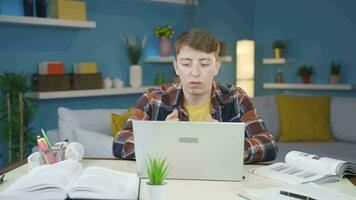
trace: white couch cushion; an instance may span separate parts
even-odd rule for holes
[[[109,158],[113,157],[112,153],[112,149],[113,137],[105,134],[99,133],[78,128],[74,130],[76,138],[73,140],[79,142],[84,145],[84,156],[88,157],[92,157]]]
[[[253,98],[253,102],[255,107],[257,111],[261,116],[262,119],[273,136],[277,139],[279,135],[279,119],[277,107],[276,102],[276,96],[258,96]]]
[[[74,132],[74,128],[78,128],[104,134],[112,137],[111,128],[111,113],[121,114],[127,111],[126,109],[96,109],[74,110],[62,107],[58,107],[58,121],[60,140],[69,139],[69,141],[74,141],[75,137]]]
[[[356,98],[340,97],[333,97],[331,100],[331,127],[333,135],[337,140],[348,142],[356,142],[356,136],[355,127],[354,127],[356,122],[355,118],[356,108]]]

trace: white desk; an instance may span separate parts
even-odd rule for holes
[[[260,167],[257,165],[245,165],[244,170],[245,180],[241,182],[232,182],[210,181],[177,180],[167,180],[168,184],[166,196],[166,199],[173,200],[189,200],[194,199],[215,200],[219,199],[226,200],[234,200],[243,199],[237,196],[240,191],[250,188],[263,188],[271,186],[279,186],[283,184],[276,182],[248,173],[248,169],[255,167]],[[135,173],[136,169],[135,162],[122,160],[83,160],[82,163],[83,167],[92,166],[102,166],[111,169]],[[348,179],[343,179],[342,181],[333,183],[324,184],[326,187],[337,190],[346,194],[356,197],[356,188]],[[0,192],[2,191],[23,174],[27,173],[27,163],[7,173],[6,174],[4,183],[0,185]],[[141,180],[140,199],[144,199],[145,195],[145,184],[146,180]]]

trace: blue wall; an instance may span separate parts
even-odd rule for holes
[[[342,82],[355,84],[356,70],[355,64],[356,58],[354,55],[356,43],[356,14],[354,10],[356,7],[356,1],[352,0],[345,0],[341,1],[333,0],[296,0],[292,1],[278,0],[270,0],[266,1],[260,0],[255,2],[255,22],[256,60],[256,95],[274,94],[282,91],[274,90],[266,90],[262,88],[263,82],[274,82],[275,73],[279,68],[283,72],[285,82],[299,82],[296,72],[300,64],[310,64],[315,66],[316,72],[312,78],[312,83],[327,83],[329,79],[330,67],[331,60],[339,61],[342,66]],[[285,41],[287,46],[286,53],[286,57],[297,60],[293,64],[279,66],[263,65],[262,58],[273,57],[272,44],[276,39]],[[300,93],[336,95],[341,96],[355,96],[356,92],[310,91],[296,91]]]
[[[121,42],[120,35],[131,35],[142,36],[147,32],[149,39],[145,54],[158,55],[157,47],[157,40],[152,33],[156,25],[172,24],[177,34],[191,27],[205,28],[218,36],[220,40],[228,41],[228,53],[234,58],[232,63],[224,63],[217,80],[224,83],[235,83],[235,44],[237,39],[253,39],[254,1],[236,0],[222,0],[218,2],[214,0],[201,0],[197,8],[194,22],[188,19],[190,11],[184,6],[169,4],[143,3],[138,1],[114,0],[92,0],[87,2],[87,15],[89,20],[96,21],[97,29],[78,29],[47,27],[12,25],[0,24],[0,74],[6,71],[17,72],[23,71],[29,74],[36,73],[38,61],[64,61],[66,73],[72,72],[72,62],[87,61],[97,62],[101,72],[105,76],[122,78],[128,86],[128,72],[129,62]],[[37,131],[42,127],[47,130],[57,128],[57,107],[63,106],[75,109],[98,108],[125,108],[133,105],[139,95],[118,96],[45,100],[35,101],[38,111],[32,124],[33,129]],[[144,85],[152,85],[156,72],[163,72],[166,79],[171,80],[173,73],[171,64],[154,64],[146,63],[141,60],[144,77]],[[0,149],[2,154],[6,154],[6,145],[2,142]]]

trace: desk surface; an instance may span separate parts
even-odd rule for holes
[[[167,180],[168,184],[166,198],[171,200],[192,199],[204,199],[208,200],[212,199],[237,200],[241,198],[236,195],[245,189],[254,188],[262,188],[276,186],[281,186],[282,184],[265,178],[248,173],[247,171],[252,168],[262,166],[260,165],[245,165],[244,170],[245,180],[241,182],[208,181],[184,180]],[[82,161],[83,168],[90,166],[99,166],[121,171],[136,173],[136,166],[134,161],[118,160],[87,159]],[[27,164],[22,163],[19,167],[6,173],[4,183],[0,185],[0,192],[2,191],[22,175],[28,172]],[[334,189],[349,195],[356,197],[356,188],[348,179],[344,179],[339,182],[323,184],[323,186]],[[146,180],[142,178],[141,182],[140,195],[140,199],[144,199],[145,195],[145,184]]]

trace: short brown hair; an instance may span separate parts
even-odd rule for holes
[[[176,56],[178,55],[180,51],[183,46],[187,45],[192,48],[207,53],[214,53],[215,56],[218,60],[219,56],[220,47],[218,39],[214,36],[214,35],[207,31],[202,29],[191,29],[180,34],[177,39],[174,46]]]

